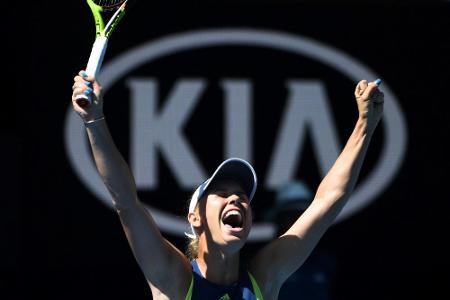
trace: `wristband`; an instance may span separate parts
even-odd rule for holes
[[[102,120],[105,120],[105,117],[104,116],[96,119],[95,119],[87,121],[84,121],[84,124],[87,125],[95,123]]]

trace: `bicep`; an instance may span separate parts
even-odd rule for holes
[[[167,284],[167,278],[173,278],[173,274],[179,274],[178,278],[182,281],[188,281],[190,278],[190,270],[189,263],[183,254],[163,237],[152,217],[140,201],[134,201],[134,204],[124,209],[118,210],[119,217],[129,244],[136,259],[147,280],[151,283],[157,285],[162,285]]]

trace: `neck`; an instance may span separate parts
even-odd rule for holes
[[[196,260],[202,274],[207,280],[220,285],[229,285],[234,283],[238,280],[239,276],[240,253],[238,252],[232,254],[228,254],[213,246],[208,246],[200,240],[198,255]]]

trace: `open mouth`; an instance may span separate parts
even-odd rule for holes
[[[243,227],[243,223],[244,219],[242,213],[238,210],[229,210],[224,214],[222,218],[222,222],[225,226],[225,227],[233,229],[242,229]]]

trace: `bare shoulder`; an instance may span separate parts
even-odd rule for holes
[[[249,271],[255,279],[262,293],[265,300],[272,299],[276,300],[278,298],[278,294],[281,287],[284,282],[284,277],[280,273],[277,267],[278,263],[276,262],[280,260],[278,256],[280,252],[274,251],[277,249],[275,240],[265,246],[250,260],[249,267]]]
[[[172,295],[174,291],[183,292],[189,287],[191,276],[192,278],[190,263],[184,254],[164,237],[159,230],[153,218],[145,209],[140,202],[136,201],[135,204],[119,211],[120,219],[126,236],[135,258],[149,285],[155,287],[159,294]],[[179,299],[177,297],[171,299]]]
[[[190,264],[188,260],[181,251],[169,242],[166,241],[168,247],[172,248],[171,252],[175,253],[173,261],[169,262],[166,272],[161,272],[158,277],[151,280],[146,278],[151,290],[153,299],[165,300],[166,299],[185,299],[189,289],[192,279],[192,274]],[[174,258],[178,256],[178,260]]]
[[[188,293],[190,285],[185,286],[185,284],[178,284],[181,283],[176,281],[178,280],[174,280],[176,276],[173,276],[172,280],[169,280],[170,287],[163,287],[153,284],[149,282],[150,290],[151,288],[152,298],[154,300],[160,300],[181,299],[185,299]]]

